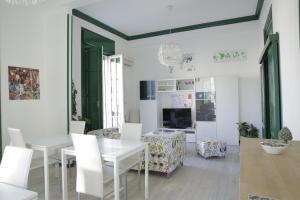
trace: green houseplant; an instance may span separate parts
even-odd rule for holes
[[[250,124],[246,122],[239,122],[238,124],[237,122],[239,133],[241,134],[239,135],[243,137],[254,138],[258,138],[258,135],[259,131],[257,127],[256,127],[252,124]]]

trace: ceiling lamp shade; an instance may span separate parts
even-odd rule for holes
[[[45,0],[4,0],[8,3],[14,5],[23,5],[27,6],[31,5],[35,5]]]
[[[168,42],[167,43],[161,44],[159,48],[158,55],[159,60],[161,64],[170,68],[170,72],[172,72],[174,67],[175,67],[179,66],[182,60],[182,54],[181,50],[177,44]]]

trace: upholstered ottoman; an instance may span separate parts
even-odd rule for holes
[[[206,159],[206,158],[218,156],[216,157],[225,157],[227,149],[227,147],[226,143],[219,140],[213,139],[209,139],[205,140],[198,140],[196,144],[196,149],[197,153]]]

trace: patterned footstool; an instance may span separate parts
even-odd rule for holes
[[[196,149],[197,153],[204,157],[205,159],[207,158],[216,156],[221,157],[225,157],[227,148],[226,147],[226,143],[218,140],[213,139],[210,139],[206,140],[198,140],[196,144]]]

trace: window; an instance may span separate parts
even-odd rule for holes
[[[124,120],[124,111],[123,88],[123,73],[122,56],[103,56],[103,124],[103,128],[120,128]]]

